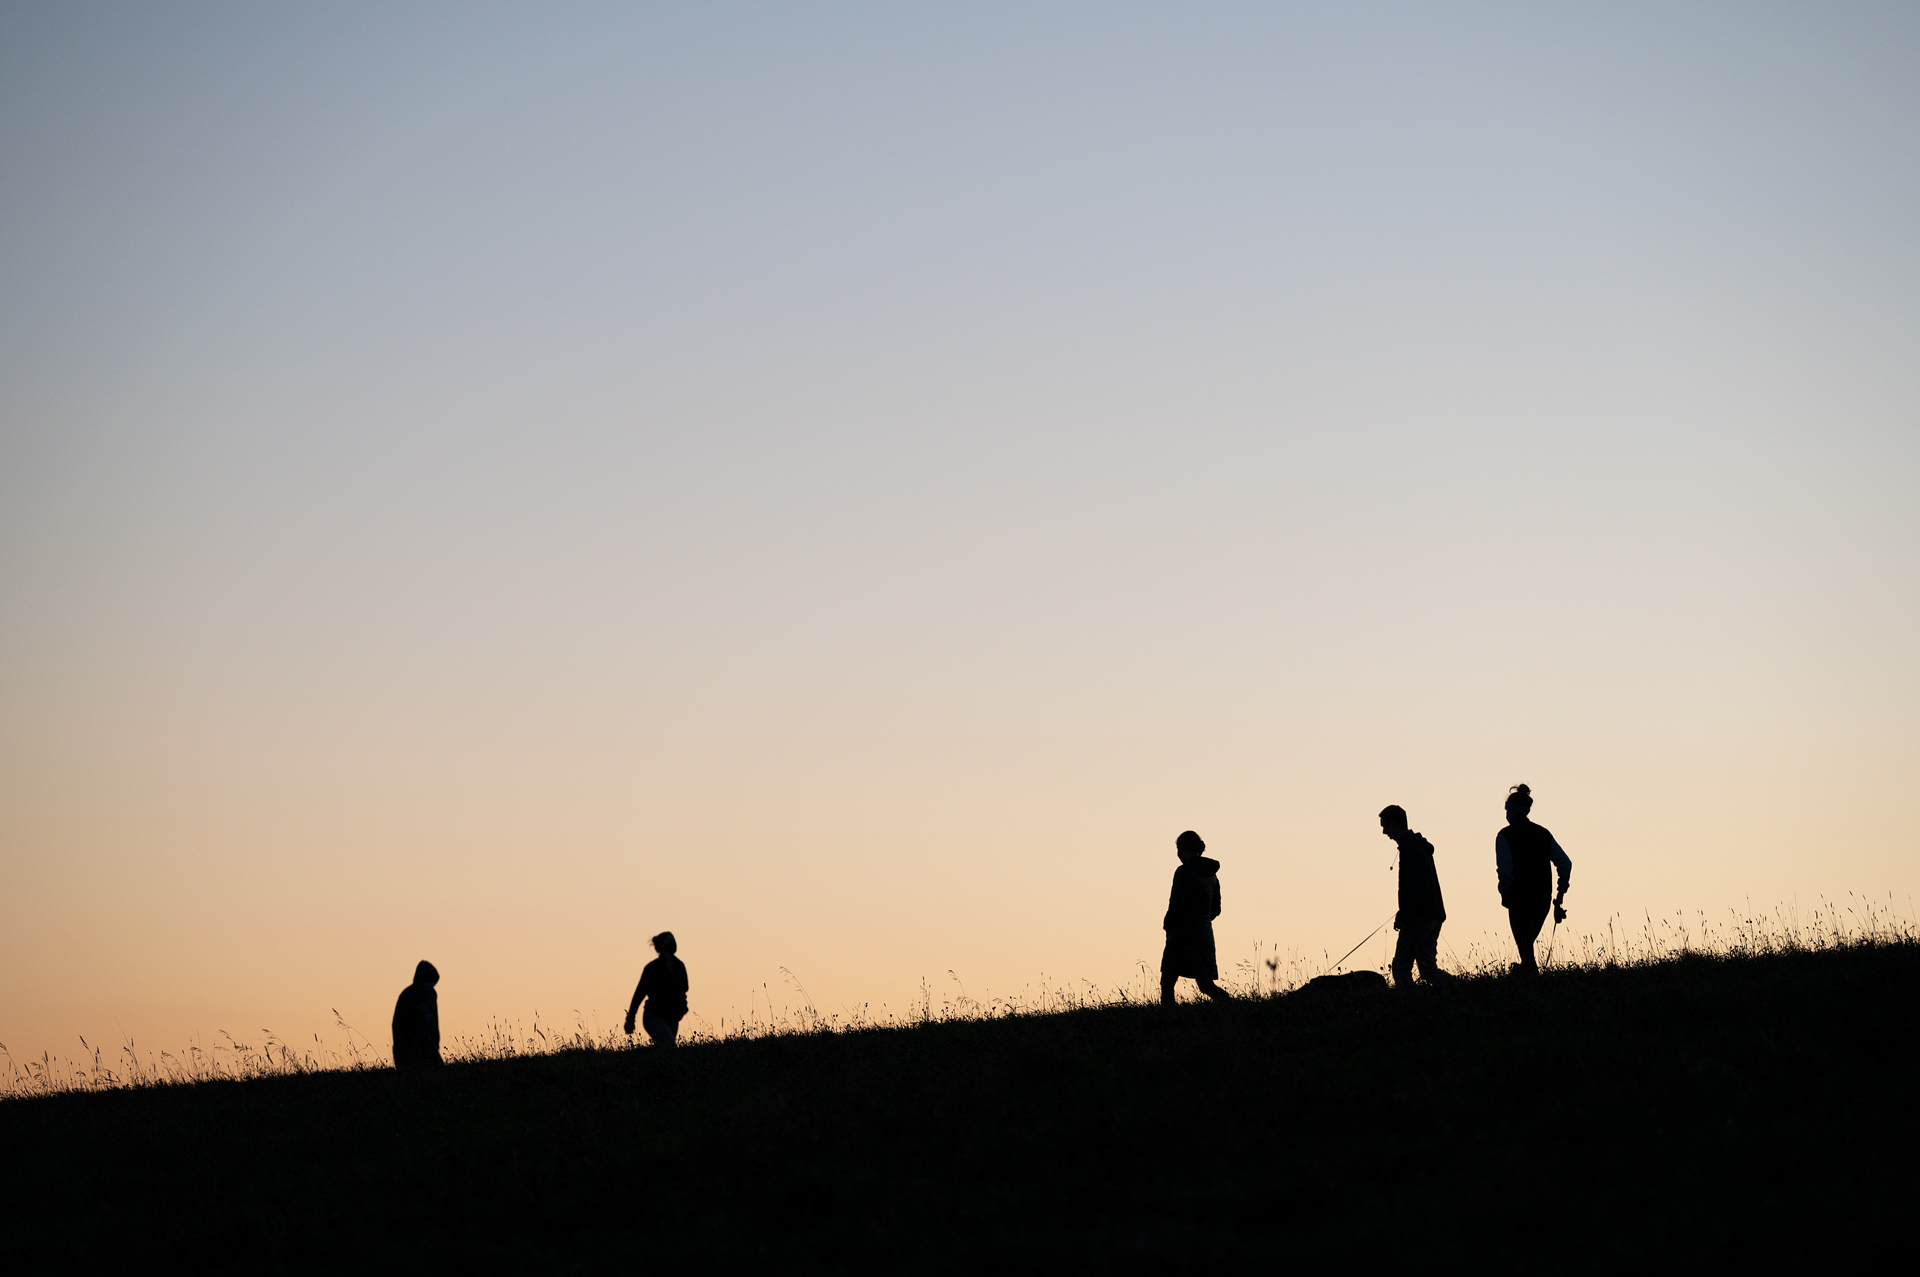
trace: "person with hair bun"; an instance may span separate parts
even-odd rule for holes
[[[1508,825],[1496,836],[1496,862],[1501,902],[1508,911],[1511,931],[1519,952],[1518,971],[1524,974],[1538,974],[1534,948],[1551,906],[1556,923],[1565,919],[1564,898],[1570,884],[1571,860],[1547,829],[1531,821],[1530,812],[1533,802],[1529,786],[1522,784],[1513,787],[1505,803]],[[1558,870],[1558,892],[1554,892],[1553,873]]]
[[[651,945],[659,956],[644,968],[626,1016],[625,1031],[629,1036],[634,1032],[636,1015],[644,999],[646,1003],[642,1024],[654,1045],[672,1047],[675,1043],[679,1023],[688,1013],[687,995],[689,982],[685,965],[676,957],[677,943],[671,932],[663,932],[651,938]]]

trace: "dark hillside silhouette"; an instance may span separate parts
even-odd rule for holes
[[[958,1271],[1014,1264],[1076,1271],[1367,1270],[1415,1255],[1437,1267],[1618,1269],[1673,1265],[1834,1268],[1908,1242],[1920,1097],[1911,1084],[1920,1020],[1903,1012],[1920,977],[1920,945],[1898,943],[1857,949],[1546,972],[1536,979],[1463,978],[1439,996],[1287,996],[1197,1007],[1124,1007],[1031,1017],[447,1065],[426,1085],[388,1070],[0,1101],[0,1235],[18,1272],[124,1265],[325,1269],[363,1265],[560,1270],[669,1264],[793,1271]]]

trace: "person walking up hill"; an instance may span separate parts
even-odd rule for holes
[[[442,1065],[435,985],[439,978],[437,970],[429,961],[422,960],[417,964],[413,982],[402,991],[397,999],[391,1026],[394,1064],[396,1068]]]
[[[1187,830],[1176,839],[1176,849],[1181,863],[1174,873],[1168,908],[1162,923],[1167,936],[1161,966],[1161,993],[1163,1006],[1174,1004],[1176,981],[1183,976],[1193,978],[1202,992],[1215,1001],[1230,1001],[1230,995],[1216,984],[1218,974],[1212,922],[1221,912],[1218,862],[1201,855],[1206,846],[1197,833]]]
[[[644,968],[626,1016],[625,1031],[629,1036],[634,1032],[636,1016],[644,999],[647,1008],[641,1018],[643,1027],[654,1045],[672,1047],[676,1042],[678,1023],[688,1014],[687,994],[690,986],[685,965],[676,957],[677,943],[671,932],[663,932],[651,938],[651,943],[658,956]]]
[[[1410,988],[1416,961],[1425,980],[1434,985],[1456,978],[1440,969],[1437,962],[1437,940],[1446,916],[1434,859],[1435,849],[1420,833],[1410,830],[1406,811],[1398,805],[1389,805],[1378,814],[1382,832],[1396,843],[1399,850],[1398,907],[1394,920],[1395,931],[1399,932],[1391,967],[1396,988]]]
[[[1570,883],[1571,861],[1548,829],[1529,820],[1533,800],[1528,785],[1520,784],[1513,787],[1505,803],[1509,824],[1496,836],[1496,863],[1501,902],[1508,910],[1511,931],[1519,953],[1519,973],[1538,974],[1534,948],[1551,905],[1557,922],[1565,920],[1564,899]],[[1558,869],[1558,892],[1553,891],[1553,870]]]

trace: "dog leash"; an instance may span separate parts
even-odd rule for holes
[[[1346,961],[1355,952],[1381,931],[1390,919],[1385,919],[1351,949],[1339,960],[1332,965],[1336,969]]]

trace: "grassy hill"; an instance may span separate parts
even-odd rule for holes
[[[1003,1020],[461,1064],[424,1077],[377,1071],[56,1096],[0,1102],[0,1229],[9,1258],[50,1266],[173,1259],[215,1267],[477,1262],[559,1268],[713,1259],[789,1268],[962,1269],[984,1260],[1200,1272],[1237,1259],[1322,1266],[1444,1259],[1563,1267],[1836,1259],[1903,1236],[1915,1189],[1918,945],[1890,944],[1464,981],[1450,989],[1323,997],[1315,990],[1235,1005],[1105,1009]]]

